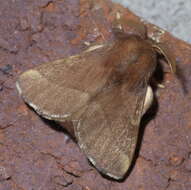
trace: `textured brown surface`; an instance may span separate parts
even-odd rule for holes
[[[190,88],[191,84],[191,46],[182,42],[148,24],[149,36],[166,43],[170,46],[183,75],[187,92],[185,95],[181,84],[171,73],[165,73],[163,79],[164,88],[156,90],[157,102],[143,120],[137,152],[137,157],[130,172],[124,181],[118,182],[102,177],[88,162],[72,139],[68,137],[62,129],[49,122],[40,119],[33,111],[29,109],[19,97],[15,87],[15,81],[20,73],[40,63],[50,61],[80,52],[85,48],[86,44],[109,40],[112,36],[111,31],[111,22],[118,11],[130,18],[139,19],[126,9],[106,1],[69,0],[61,1],[50,1],[46,0],[32,1],[16,0],[1,1],[0,12],[0,107],[0,190],[27,190],[32,189],[45,190],[58,190],[62,189],[79,190],[154,190],[191,190],[191,102]]]

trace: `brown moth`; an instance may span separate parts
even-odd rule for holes
[[[126,32],[123,28],[124,21],[120,19],[114,24],[113,31],[116,38],[110,42],[93,46],[80,54],[72,56],[52,62],[42,64],[21,74],[16,84],[18,90],[25,102],[31,106],[38,114],[47,119],[56,121],[60,123],[67,122],[73,123],[67,128],[69,132],[73,133],[81,149],[93,165],[104,174],[115,179],[122,179],[127,172],[131,164],[136,146],[140,121],[143,115],[152,103],[153,94],[150,85],[150,79],[156,67],[157,61],[157,53],[163,54],[175,73],[175,64],[170,57],[166,54],[166,50],[160,45],[146,38],[146,33],[144,25],[134,23],[130,21],[124,23],[130,27],[126,27]]]

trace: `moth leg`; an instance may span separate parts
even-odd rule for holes
[[[163,88],[161,89],[165,88],[165,85],[158,83],[160,84],[157,84],[158,89],[159,88]]]
[[[151,86],[149,86],[148,85],[146,94],[145,98],[143,110],[143,114],[141,115],[144,115],[147,110],[148,110],[152,103],[153,99],[153,92]]]
[[[159,82],[153,77],[151,80],[151,84],[152,84],[157,87],[160,88],[165,88],[165,85]]]

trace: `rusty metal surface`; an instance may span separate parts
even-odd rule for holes
[[[171,73],[165,73],[163,83],[165,88],[157,89],[156,94],[157,104],[144,117],[135,161],[131,170],[124,181],[118,182],[103,177],[89,163],[74,141],[68,136],[62,128],[54,124],[43,120],[27,107],[19,97],[15,87],[15,81],[20,73],[40,63],[50,61],[80,52],[88,45],[97,42],[106,41],[112,38],[111,29],[111,23],[118,11],[127,18],[140,19],[126,9],[109,1],[71,0],[60,1],[56,0],[51,1],[47,0],[32,1],[16,0],[1,1],[0,12],[0,132],[0,190],[27,190],[32,189],[45,190],[59,190],[63,189],[74,190],[163,190],[191,190],[191,94],[190,90],[191,84],[191,46],[182,41],[175,38],[168,33],[160,30],[153,25],[147,24],[149,37],[166,43],[170,46],[185,80],[185,86],[188,92],[185,94],[179,81]]]

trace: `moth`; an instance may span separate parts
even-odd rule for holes
[[[142,117],[152,103],[153,95],[152,89],[150,86],[150,80],[157,64],[157,54],[162,54],[169,64],[174,73],[176,69],[175,64],[162,45],[150,40],[146,36],[146,30],[144,26],[130,21],[125,23],[128,29],[124,30],[123,27],[124,21],[120,18],[113,26],[114,39],[109,42],[93,45],[80,54],[68,57],[52,62],[42,64],[21,74],[16,84],[19,93],[27,104],[29,104],[41,117],[61,123],[71,122],[73,124],[65,127],[70,133],[74,135],[78,144],[89,160],[101,173],[117,180],[123,179],[131,164],[136,146],[140,122]]]

